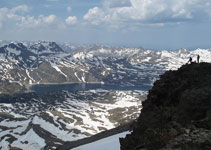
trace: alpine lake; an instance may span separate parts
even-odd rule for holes
[[[138,86],[131,86],[113,85],[109,84],[91,83],[65,83],[63,84],[34,84],[29,86],[29,89],[34,92],[35,92],[40,95],[43,95],[49,92],[57,91],[61,91],[63,90],[73,92],[82,91],[95,90],[99,89],[108,90],[116,90],[123,91],[136,90],[140,90],[145,91],[150,89],[152,87],[148,85]]]

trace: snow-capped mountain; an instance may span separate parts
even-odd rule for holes
[[[141,106],[141,102],[146,98],[146,91],[132,90],[123,91],[119,90],[104,90],[100,89],[70,92],[71,91],[62,91],[52,92],[41,95],[29,91],[29,85],[44,83],[100,83],[127,86],[150,87],[157,78],[166,70],[175,70],[188,61],[189,57],[193,57],[196,62],[196,56],[200,54],[200,61],[211,62],[211,50],[206,49],[186,50],[184,49],[173,51],[164,50],[160,51],[147,50],[139,48],[118,48],[102,46],[75,47],[67,44],[61,45],[54,42],[39,41],[37,42],[14,42],[3,44],[0,48],[0,145],[0,149],[5,150],[14,148],[27,150],[30,149],[54,149],[68,141],[72,141],[93,135],[129,122],[137,118],[140,112]]]
[[[141,86],[146,85],[152,85],[152,84],[158,76],[166,70],[172,69],[176,69],[187,62],[190,56],[195,58],[199,53],[201,61],[211,62],[211,50],[205,50],[199,49],[190,51],[183,49],[175,51],[169,51],[165,50],[159,51],[146,50],[138,48],[117,48],[98,46],[89,47],[83,49],[79,47],[80,50],[76,50],[69,52],[65,52],[59,45],[53,42],[38,41],[40,42],[28,43],[17,43],[13,42],[0,48],[0,80],[2,85],[0,88],[0,93],[7,93],[23,91],[26,89],[24,85],[42,83],[58,83],[75,82],[84,83],[93,82],[110,84],[131,85],[137,85]]]

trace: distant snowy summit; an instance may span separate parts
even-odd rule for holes
[[[172,51],[166,50],[152,51],[154,50],[147,50],[140,48],[123,48],[92,45],[94,46],[75,46],[71,45],[45,41],[37,41],[33,42],[15,42],[7,43],[3,46],[0,47],[0,78],[3,85],[0,90],[1,93],[10,92],[19,92],[25,90],[25,85],[43,83],[63,83],[70,82],[85,83],[92,82],[99,83],[116,84],[124,86],[151,86],[158,77],[161,74],[166,70],[175,70],[188,61],[189,57],[193,57],[193,61],[196,61],[196,56],[200,54],[200,61],[207,62],[211,62],[211,50],[205,49],[188,50],[184,49]],[[10,91],[11,88],[15,90]]]

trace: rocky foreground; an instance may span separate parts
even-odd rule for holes
[[[150,91],[146,101],[143,102],[143,108],[137,121],[133,125],[133,132],[124,139],[120,139],[121,146],[121,150],[142,150],[147,149],[152,150],[165,149],[188,150],[211,150],[211,64],[207,63],[202,63],[198,64],[194,63],[190,65],[185,65],[176,71],[168,71],[160,77],[160,80],[156,81],[153,87]]]

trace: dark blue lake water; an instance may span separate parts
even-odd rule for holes
[[[48,92],[56,91],[65,90],[73,92],[80,91],[94,90],[96,89],[113,90],[120,90],[124,91],[131,90],[141,90],[145,91],[150,89],[152,87],[150,86],[129,86],[111,85],[105,84],[83,83],[72,83],[70,84],[38,84],[30,86],[30,90],[34,91],[38,94],[42,95]]]

